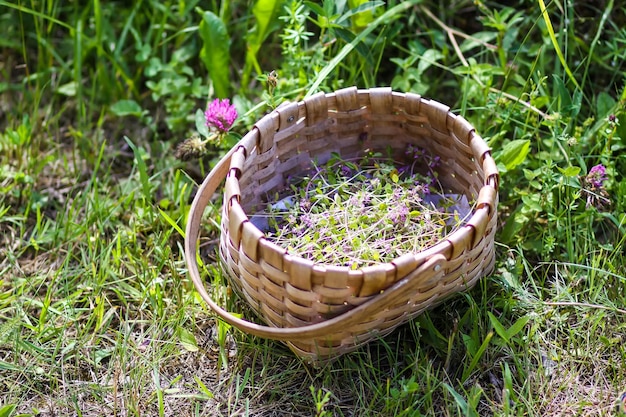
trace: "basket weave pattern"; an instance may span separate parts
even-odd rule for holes
[[[388,332],[454,293],[471,288],[479,279],[492,271],[494,263],[494,242],[499,175],[489,148],[466,120],[450,112],[448,107],[415,94],[394,92],[388,88],[361,90],[350,88],[328,94],[320,93],[303,101],[282,106],[260,120],[211,172],[199,190],[191,210],[186,239],[187,260],[194,283],[203,297],[223,319],[247,332],[284,341],[297,354],[311,361],[332,359]],[[313,161],[324,165],[335,151],[345,158],[361,157],[369,150],[391,153],[395,160],[402,160],[408,145],[424,148],[442,159],[437,169],[439,181],[447,192],[465,195],[473,204],[472,215],[466,223],[432,247],[418,253],[405,254],[388,263],[352,270],[347,267],[321,264],[293,255],[269,240],[249,220],[248,215],[260,210],[286,190],[289,179],[308,171]],[[234,317],[215,305],[206,292],[197,270],[195,253],[201,215],[211,196],[226,177],[221,223],[220,258],[232,285],[269,326],[261,326]]]

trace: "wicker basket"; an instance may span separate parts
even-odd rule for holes
[[[492,271],[494,263],[494,243],[499,175],[489,148],[466,120],[449,112],[449,107],[415,94],[394,92],[388,88],[361,90],[349,88],[329,94],[320,93],[297,103],[286,104],[262,118],[216,166],[202,183],[192,204],[187,226],[185,245],[189,273],[200,295],[223,320],[248,333],[285,342],[298,355],[312,362],[332,359],[390,331],[454,293],[471,288],[479,279]],[[366,150],[391,150],[400,158],[409,144],[421,147],[440,157],[442,162],[438,169],[439,180],[447,192],[462,194],[474,203],[469,221],[434,246],[421,252],[403,255],[389,263],[352,270],[347,267],[320,264],[292,255],[266,238],[263,232],[249,221],[248,215],[285,189],[287,179],[309,169],[313,160],[323,165],[335,151],[345,158],[359,157]],[[205,289],[197,264],[197,244],[203,212],[225,177],[220,246],[220,258],[232,285],[269,326],[264,326],[237,318],[216,304]]]

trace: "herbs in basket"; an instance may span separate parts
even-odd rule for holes
[[[417,253],[438,243],[441,239],[461,226],[471,215],[472,210],[465,195],[446,194],[437,179],[438,156],[433,156],[424,149],[409,145],[405,152],[408,162],[395,161],[378,153],[369,153],[360,159],[343,159],[335,153],[325,165],[315,166],[308,175],[292,181],[289,194],[282,198],[276,197],[263,212],[258,212],[250,218],[251,222],[266,234],[267,238],[294,254],[318,263],[341,265],[354,269],[387,262],[407,253]]]

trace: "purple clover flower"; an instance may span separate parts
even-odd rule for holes
[[[606,173],[606,169],[601,163],[591,168],[587,176],[587,180],[593,187],[600,188],[607,179]]]
[[[212,127],[223,133],[227,133],[238,116],[235,106],[231,105],[229,99],[215,99],[209,104],[205,112],[206,124],[208,128]]]
[[[396,224],[404,225],[410,212],[407,206],[403,204],[400,204],[392,213],[390,217],[393,223]]]

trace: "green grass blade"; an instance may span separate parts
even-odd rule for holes
[[[81,82],[82,74],[83,52],[83,21],[79,19],[76,24],[74,32],[74,69],[73,74],[74,78],[73,83],[74,81],[78,102],[82,103],[82,91]],[[83,113],[84,111],[84,106],[82,105],[80,108]],[[82,115],[84,116],[84,112]]]
[[[475,355],[472,359],[468,367],[463,370],[462,380],[465,381],[467,380],[475,368],[482,357],[488,346],[493,336],[493,332],[489,332],[478,350]]]
[[[142,186],[143,196],[147,202],[152,200],[152,195],[147,168],[145,162],[141,153],[137,147],[128,137],[124,136],[125,141],[126,141],[133,152],[136,162],[140,178],[140,182]]]
[[[456,391],[453,387],[446,383],[443,384],[448,391],[454,398],[457,404],[462,411],[462,415],[466,416],[475,417],[479,417],[475,410],[470,407],[468,403],[463,396]]]
[[[24,369],[19,366],[12,364],[12,363],[1,360],[0,361],[0,370],[9,371],[21,371]]]
[[[545,4],[543,0],[538,0],[539,5],[550,36],[550,38],[558,57],[561,64],[564,68],[568,76],[574,85],[580,90],[582,90],[580,86],[569,67],[561,50],[557,39],[554,30],[551,20],[546,8]]]
[[[159,211],[162,216],[167,222],[169,224],[179,233],[182,238],[185,238],[185,231],[177,224],[175,220],[170,217],[166,212],[161,209],[159,209]]]
[[[193,377],[194,381],[198,384],[198,388],[203,394],[208,399],[214,398],[214,395],[202,381],[198,376],[194,375]]]
[[[30,14],[36,17],[47,20],[64,28],[70,31],[74,29],[71,25],[56,18],[50,15],[45,14],[21,5],[14,2],[0,1],[0,6],[9,7],[24,13]]]

